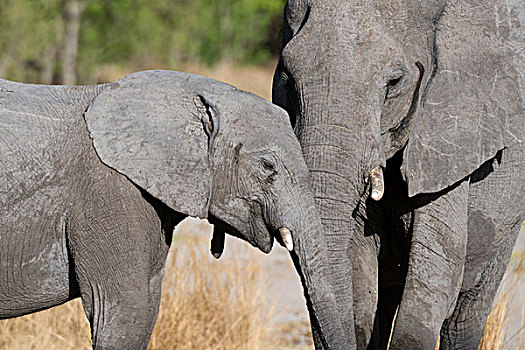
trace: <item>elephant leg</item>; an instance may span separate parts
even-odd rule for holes
[[[68,228],[68,239],[75,271],[85,312],[91,325],[93,348],[98,350],[105,349],[146,349],[157,316],[160,299],[162,276],[169,245],[165,234],[166,228],[154,206],[150,205],[137,188],[133,186],[125,179],[119,176],[114,183],[103,183],[103,189],[99,189],[96,196],[92,196],[94,204],[77,209],[72,215]]]
[[[468,182],[464,181],[447,192],[433,196],[421,203],[422,206],[415,209],[411,244],[405,288],[399,308],[391,343],[391,349],[411,349],[434,350],[442,324],[449,315],[449,311],[454,304],[459,293],[463,274],[467,236]]]
[[[85,281],[83,285],[89,285],[89,294],[83,293],[82,299],[84,308],[92,329],[92,340],[94,349],[146,349],[157,317],[160,300],[161,275],[149,281],[141,276],[130,276],[128,281],[120,280],[118,284],[109,281],[115,275],[109,274],[105,276],[97,276],[104,278],[107,282],[92,281]]]
[[[463,282],[460,294],[453,313],[445,322],[441,331],[441,349],[477,349],[483,333],[484,326],[519,232],[525,205],[524,196],[516,195],[516,184],[521,182],[525,176],[521,156],[517,153],[512,153],[512,148],[504,151],[499,162],[495,160],[484,165],[477,173],[473,174],[469,191],[468,243]]]
[[[117,233],[123,237],[132,241],[136,246],[126,243],[104,237],[105,243],[86,240],[86,245],[97,246],[89,254],[75,253],[73,257],[84,309],[91,326],[93,347],[97,350],[108,349],[146,349],[156,320],[161,295],[162,269],[152,274],[153,267],[149,264],[151,259],[149,254],[145,254],[139,250],[149,248],[134,238],[141,235],[131,231]],[[112,235],[111,231],[106,234]]]

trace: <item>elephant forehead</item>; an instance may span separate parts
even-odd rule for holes
[[[219,109],[221,115],[219,128],[224,132],[228,133],[233,137],[248,137],[255,139],[273,136],[279,134],[293,134],[293,132],[288,115],[283,109],[253,94],[242,91],[237,91],[232,95],[227,98],[223,98]]]
[[[274,104],[254,94],[240,90],[236,90],[234,100],[236,103],[235,107],[239,107],[246,114],[251,114],[255,115],[260,119],[267,119],[271,121],[283,122],[287,120],[288,118],[286,111]]]
[[[223,134],[234,143],[242,143],[246,146],[251,145],[273,145],[277,147],[295,147],[300,150],[299,144],[293,132],[293,130],[288,120],[283,121],[269,118],[264,118],[248,116],[233,121],[221,127],[220,133]]]

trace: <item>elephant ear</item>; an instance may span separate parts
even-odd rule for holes
[[[96,152],[103,163],[125,176],[134,183],[175,210],[184,214],[203,218],[207,217],[211,178],[208,156],[209,136],[212,126],[219,124],[211,119],[217,115],[210,112],[206,103],[190,86],[192,80],[198,76],[183,73],[166,71],[147,71],[130,75],[118,81],[99,95],[85,113],[85,118]]]
[[[458,2],[449,2],[436,25],[434,54],[435,58],[435,71],[423,93],[417,121],[404,153],[403,172],[409,187],[409,196],[439,191],[465,178],[486,161],[495,157],[498,152],[507,147],[523,147],[525,114],[524,109],[523,77],[524,32],[516,10],[506,5],[506,1],[471,0]],[[522,10],[521,21],[525,15]]]

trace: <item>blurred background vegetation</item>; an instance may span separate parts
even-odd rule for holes
[[[113,78],[107,71],[108,67],[126,72],[152,68],[159,68],[179,70],[189,65],[203,65],[209,67],[225,62],[241,65],[268,65],[279,52],[279,33],[285,0],[110,0],[0,0],[0,76],[12,80],[37,83],[85,84],[103,82]]]

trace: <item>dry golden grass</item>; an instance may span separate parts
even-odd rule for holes
[[[267,282],[266,273],[259,259],[253,259],[254,251],[245,249],[234,252],[235,257],[226,261],[214,261],[209,256],[209,240],[194,238],[187,232],[182,232],[175,244],[175,248],[169,258],[164,280],[160,312],[148,349],[259,349],[274,348],[272,333],[272,307],[265,298],[265,292]],[[0,349],[91,349],[89,326],[78,299],[64,305],[41,312],[14,319],[0,321]]]
[[[265,271],[254,255],[254,251],[237,249],[234,254],[235,258],[224,261],[211,261],[209,250],[209,241],[195,241],[184,244],[180,241],[191,237],[184,237],[176,243],[182,247],[171,258],[167,267],[159,316],[149,347],[150,350],[159,349],[263,349],[270,345],[271,331],[272,307],[268,305],[265,293],[267,280]]]
[[[231,84],[243,90],[254,93],[270,101],[271,101],[271,95],[273,75],[277,62],[276,62],[264,67],[238,66],[231,63],[222,63],[211,69],[201,66],[190,66],[182,67],[181,70],[194,73],[199,74]]]
[[[6,320],[0,320],[0,349],[5,350],[9,350],[13,349],[20,350],[55,349],[59,350],[72,349],[87,350],[91,349],[91,345],[89,325],[86,317],[83,311],[80,300],[78,299],[66,304],[41,312],[17,318]]]
[[[522,253],[513,257],[494,303],[486,324],[479,350],[525,349],[525,294],[525,290],[522,289],[520,295],[520,288],[523,288],[523,280],[525,276],[525,255]],[[520,324],[510,324],[517,321],[508,317],[512,314],[521,314]],[[512,328],[514,333],[509,333]]]

